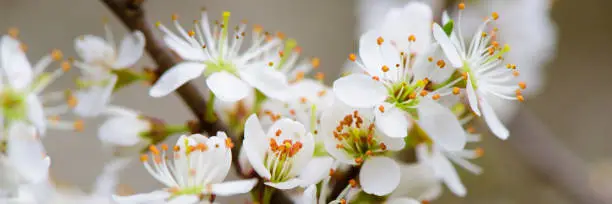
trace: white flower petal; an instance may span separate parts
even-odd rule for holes
[[[198,195],[180,195],[180,196],[172,198],[165,203],[167,204],[194,204],[199,203],[200,200]]]
[[[21,47],[21,43],[17,40],[7,35],[2,37],[2,41],[0,45],[1,58],[2,68],[11,87],[20,90],[27,88],[32,82],[34,76],[33,75],[32,68],[24,52]]]
[[[447,158],[443,156],[440,152],[434,152],[433,164],[435,172],[441,177],[448,188],[456,195],[461,197],[465,196],[467,192],[465,187],[461,181],[459,176],[456,170]]]
[[[116,60],[112,68],[119,69],[129,67],[135,64],[141,57],[144,51],[145,41],[143,33],[139,31],[135,31],[130,34],[126,35],[123,39],[120,45],[118,55]]]
[[[404,8],[400,9],[394,9],[394,11],[388,12],[381,27],[381,32],[387,40],[393,41],[400,50],[405,51],[410,47],[410,52],[423,53],[430,44],[431,40],[431,23],[433,20],[432,10],[427,4],[420,2],[408,2]],[[410,44],[410,42],[406,39],[411,35],[415,35],[416,41]]]
[[[271,175],[264,165],[264,156],[267,149],[266,136],[262,128],[256,115],[252,114],[247,120],[245,124],[244,139],[244,143],[243,148],[244,148],[249,162],[257,173],[259,175],[264,178],[269,179],[271,178]]]
[[[384,111],[382,113],[378,107],[375,111],[376,122],[375,120],[376,127],[382,131],[386,136],[394,138],[402,138],[406,137],[413,122],[410,120],[405,112],[397,108],[393,105],[388,103],[383,103]]]
[[[373,157],[366,160],[363,165],[359,174],[359,178],[362,188],[366,193],[373,194],[378,196],[382,196],[386,195],[390,193],[399,185],[400,177],[400,170],[398,164],[394,160],[387,157]]]
[[[334,138],[333,132],[334,132],[336,127],[339,123],[344,117],[346,115],[352,113],[351,109],[341,102],[336,100],[331,107],[324,112],[321,117],[320,129],[318,136],[322,138],[327,152],[337,160],[343,163],[353,165],[355,164],[354,159],[349,157],[349,155],[335,147],[340,142]]]
[[[466,93],[470,107],[475,114],[479,116],[481,116],[481,114],[480,110],[478,106],[478,96],[476,95],[476,91],[475,91],[470,79],[471,79],[469,75],[468,76],[468,82],[466,86]]]
[[[75,41],[75,49],[78,55],[87,63],[105,63],[112,62],[116,55],[114,48],[110,45],[102,38],[97,36],[88,35],[78,37]]]
[[[420,204],[422,203],[418,201],[411,198],[408,198],[404,197],[402,198],[392,198],[387,201],[386,204]]]
[[[97,116],[105,111],[107,106],[110,101],[113,90],[118,79],[116,75],[111,75],[107,80],[105,86],[92,86],[87,90],[83,91],[79,91],[75,94],[78,100],[77,106],[74,108],[74,112],[78,115],[84,117],[93,117]]]
[[[44,113],[44,109],[42,104],[37,95],[33,94],[29,94],[26,99],[27,107],[27,115],[30,122],[36,126],[41,135],[44,135],[46,131],[46,119]]]
[[[454,151],[463,149],[466,143],[466,134],[464,130],[454,114],[448,109],[434,101],[430,100],[422,100],[419,105],[418,109],[419,113],[419,119],[418,123],[421,127],[435,143],[449,151]]]
[[[415,164],[400,164],[400,170],[402,175],[408,175],[406,176],[401,176],[401,180],[399,185],[390,197],[409,197],[421,200],[433,200],[437,198],[441,195],[442,189],[441,183],[435,173],[432,166],[428,163],[419,160],[419,162]],[[419,154],[423,154],[425,152],[416,152]],[[422,150],[421,148],[416,150]]]
[[[440,25],[436,23],[433,27],[433,35],[435,39],[441,47],[445,54],[447,58],[451,63],[452,66],[456,68],[461,67],[463,66],[463,62],[459,54],[457,49],[453,44],[451,40],[445,32],[440,26]]]
[[[196,61],[203,61],[207,60],[207,58],[204,53],[202,48],[200,47],[194,47],[189,44],[183,40],[175,36],[166,35],[162,38],[168,47],[178,54],[183,60]]]
[[[364,108],[369,108],[374,106],[382,102],[386,99],[387,95],[387,91],[383,84],[378,81],[373,80],[371,77],[365,75],[359,74],[351,74],[353,75],[346,76],[336,80],[333,85],[333,89],[338,99],[348,105],[353,107]]]
[[[266,66],[254,66],[239,72],[240,78],[263,93],[265,95],[271,98],[283,101],[289,97],[288,87],[289,88],[288,82],[286,77],[283,73]]]
[[[367,72],[372,75],[377,76],[382,76],[382,71],[381,69],[383,64],[383,60],[382,56],[380,52],[380,47],[377,43],[377,39],[382,36],[375,31],[372,30],[365,33],[360,37],[359,48],[359,53],[361,60],[363,63]]]
[[[315,184],[312,184],[307,187],[303,193],[302,198],[302,204],[316,204],[317,202],[317,198],[316,196],[317,192],[317,188]]]
[[[9,138],[7,148],[7,154],[9,160],[17,172],[29,182],[36,183],[45,180],[48,176],[49,162],[45,154],[44,148],[40,140],[35,137],[36,133],[36,129],[23,123],[13,123],[9,128]]]
[[[153,203],[157,204],[159,203],[163,203],[163,201],[171,196],[169,192],[161,190],[157,191],[155,191],[148,193],[138,194],[127,196],[120,196],[114,195],[112,196],[113,200],[119,204],[146,204]]]
[[[213,74],[207,78],[206,83],[210,90],[214,93],[216,97],[223,101],[230,102],[234,102],[244,98],[248,95],[250,87],[243,81],[237,77],[225,71],[220,71]]]
[[[98,130],[98,139],[104,143],[109,143],[114,145],[123,146],[131,146],[136,145],[140,143],[145,142],[141,136],[142,133],[151,130],[151,124],[144,120],[138,118],[138,116],[119,116],[110,118],[101,125]]]
[[[189,81],[198,77],[202,74],[206,67],[206,65],[202,63],[192,62],[183,62],[178,64],[166,71],[152,87],[149,91],[149,95],[153,97],[161,97],[167,95]]]
[[[499,138],[503,140],[506,140],[509,136],[509,132],[508,130],[500,120],[494,110],[488,103],[486,100],[481,100],[480,104],[482,111],[483,116],[487,124],[493,133]]]
[[[310,160],[306,167],[302,169],[299,178],[305,182],[301,186],[304,187],[317,183],[327,176],[328,176],[330,168],[331,168],[334,160],[330,157],[327,156],[323,157],[316,157]]]
[[[226,182],[215,184],[212,185],[212,193],[219,196],[231,196],[233,195],[246,193],[250,192],[253,187],[257,184],[258,180],[254,178],[254,179],[243,180]]]
[[[389,137],[383,134],[378,137],[381,141],[381,142],[385,144],[388,150],[393,151],[397,151],[402,150],[405,146],[405,142],[404,138],[397,138]]]
[[[305,183],[301,180],[296,178],[292,178],[288,180],[287,181],[275,183],[271,182],[265,182],[265,185],[267,185],[275,188],[281,190],[285,190],[292,189],[299,186],[303,183]]]

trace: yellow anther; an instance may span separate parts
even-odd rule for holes
[[[19,29],[12,27],[10,29],[9,27],[8,33],[11,37],[16,38],[18,37],[20,32]]]
[[[457,87],[453,87],[453,91],[451,92],[455,95],[458,95],[460,92],[460,88]]]
[[[70,70],[71,68],[71,63],[68,61],[64,61],[61,63],[61,67],[64,72],[66,72]]]
[[[354,62],[354,60],[355,62],[357,57],[354,53],[350,53],[352,54],[349,54],[349,59],[348,57],[349,60]]]
[[[389,71],[389,67],[385,65],[383,65],[381,69],[383,72],[388,72]]]
[[[495,20],[497,20],[499,18],[499,14],[497,12],[493,12],[492,14],[492,18]]]
[[[189,30],[188,33],[189,36],[191,37],[195,36],[195,32],[193,30]]]
[[[81,120],[76,120],[75,122],[74,120],[73,127],[75,130],[80,132],[84,130],[84,122]]]
[[[377,44],[380,45],[384,42],[384,39],[382,37],[378,37],[377,40]]]
[[[522,95],[517,95],[516,98],[518,101],[523,102],[524,102],[525,99],[524,98]]]
[[[145,162],[148,161],[148,155],[143,154],[143,155],[140,156],[140,158],[141,162]]]
[[[408,39],[409,42],[415,42],[416,40],[415,34],[414,36],[413,34],[409,36]]]
[[[155,145],[151,145],[149,146],[149,150],[152,154],[156,155],[159,155],[160,153],[158,149]]]
[[[440,94],[437,93],[433,95],[432,98],[433,100],[437,100],[440,99],[441,95],[440,97]]]
[[[51,55],[52,59],[57,61],[62,59],[63,58],[63,54],[60,50],[56,49],[54,49],[53,51],[52,49]]]
[[[458,5],[458,9],[463,10],[465,9],[465,3],[459,3]]]
[[[519,82],[518,84],[520,88],[524,90],[524,88],[525,90],[527,86],[525,82]]]
[[[311,59],[311,63],[314,69],[315,67],[315,69],[318,68],[320,65],[320,59],[315,57]]]

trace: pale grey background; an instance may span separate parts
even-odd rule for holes
[[[593,165],[595,181],[611,177],[610,141],[612,110],[609,106],[612,102],[612,82],[611,51],[612,3],[605,0],[586,0],[582,1],[561,0],[556,3],[552,14],[559,26],[560,38],[558,57],[550,66],[549,73],[550,79],[544,94],[525,103],[558,135],[559,139],[578,155]],[[232,22],[247,19],[250,24],[262,24],[266,30],[274,31],[279,30],[298,40],[303,48],[304,56],[320,56],[323,68],[329,77],[339,73],[348,53],[354,52],[356,19],[354,14],[355,2],[350,0],[199,0],[149,0],[146,6],[149,18],[169,25],[171,13],[178,13],[184,25],[190,25],[192,20],[199,16],[199,8],[206,6],[214,19],[224,10],[232,10]],[[103,35],[102,18],[108,16],[117,37],[122,36],[125,30],[100,2],[92,0],[0,0],[0,31],[17,26],[21,31],[21,39],[30,46],[28,53],[30,60],[36,60],[54,47],[63,50],[66,56],[75,56],[71,40],[82,34]],[[514,154],[514,150],[493,137],[486,137],[485,142],[486,155],[477,162],[485,166],[485,173],[479,177],[467,175],[463,177],[470,192],[467,199],[457,199],[448,193],[439,203],[569,203],[564,195],[559,193],[527,169]],[[76,185],[88,189],[105,161],[109,159],[109,152],[103,152],[96,138],[96,121],[87,121],[85,133],[51,131],[45,141],[49,154],[53,157],[52,174],[59,181]],[[192,117],[177,97],[171,96],[160,99],[147,98],[146,86],[137,84],[115,94],[114,103],[138,109],[153,116],[161,117],[171,122],[181,122]],[[161,186],[144,171],[139,163],[135,161],[122,175],[123,182],[139,192],[149,191]],[[78,73],[74,71],[55,84],[50,90],[58,90],[69,87]],[[597,184],[598,191],[612,193],[609,182],[607,188]],[[145,59],[140,65],[152,65],[151,60]]]

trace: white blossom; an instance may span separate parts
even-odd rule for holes
[[[173,15],[173,21],[179,35],[172,32],[160,23],[156,24],[164,34],[164,42],[185,61],[176,65],[162,75],[150,90],[149,94],[154,97],[165,96],[185,83],[202,75],[206,75],[208,88],[221,100],[231,102],[245,98],[248,94],[251,87],[256,88],[268,97],[282,99],[286,97],[287,80],[284,74],[268,67],[275,62],[260,60],[261,54],[279,45],[281,41],[279,38],[264,35],[261,28],[255,27],[251,46],[244,51],[240,52],[245,36],[246,23],[241,23],[232,35],[228,35],[230,12],[223,12],[223,21],[220,25],[210,26],[207,14],[203,10],[201,20],[194,23],[194,30],[186,31],[179,23],[177,17]]]
[[[117,48],[115,44],[113,35],[108,25],[105,25],[106,39],[92,35],[83,35],[75,39],[75,48],[82,61],[75,61],[74,65],[80,69],[82,74],[78,82],[79,90],[75,93],[78,101],[74,111],[78,115],[86,117],[91,117],[96,116],[102,113],[110,102],[112,94],[119,79],[117,72],[132,67],[143,55],[145,43],[144,35],[139,31],[135,31],[126,35],[122,40]]]
[[[278,189],[290,189],[300,186],[304,187],[319,182],[328,173],[333,161],[330,157],[313,157],[315,145],[313,135],[306,132],[304,126],[300,123],[287,118],[282,118],[277,121],[268,129],[267,133],[263,130],[256,114],[250,116],[245,125],[245,138],[243,142],[243,147],[247,155],[249,162],[257,174],[266,180],[265,184]]]
[[[153,143],[150,138],[145,137],[152,131],[154,124],[147,118],[132,110],[116,107],[108,107],[105,112],[110,115],[101,125],[98,130],[98,139],[104,144],[108,144],[118,147],[118,151],[126,153],[139,151]]]
[[[151,163],[147,155],[143,155],[141,158],[146,170],[157,180],[168,187],[165,189],[159,190],[148,193],[129,196],[113,196],[115,201],[119,203],[194,203],[200,202],[200,195],[207,196],[215,195],[220,196],[227,196],[249,192],[257,183],[256,179],[243,180],[227,182],[223,182],[230,169],[232,157],[231,154],[232,141],[222,132],[218,132],[216,136],[208,137],[198,134],[187,136],[181,136],[172,150],[174,153],[170,157],[174,162],[167,161],[166,152],[169,148],[165,145],[161,145],[161,152],[156,146],[150,146],[151,156]]]

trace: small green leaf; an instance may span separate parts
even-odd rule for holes
[[[129,69],[118,69],[120,70],[115,70],[111,71],[117,76],[117,81],[113,90],[113,92],[115,92],[137,81],[147,79],[144,76]]]
[[[443,27],[443,29],[448,36],[450,36],[453,31],[454,26],[454,22],[452,19],[448,21]]]

